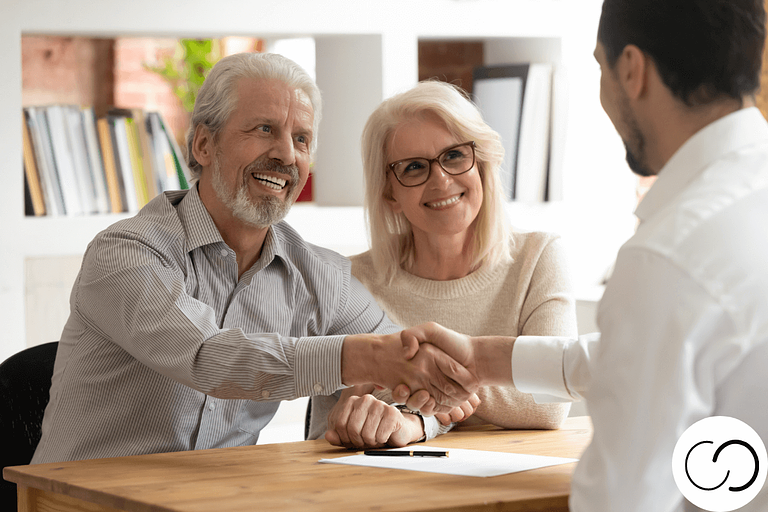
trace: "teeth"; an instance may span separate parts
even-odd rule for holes
[[[459,194],[451,198],[441,201],[433,203],[426,203],[427,206],[431,208],[437,208],[445,206],[452,204],[456,202],[460,199],[461,195],[462,194]]]
[[[256,179],[266,186],[275,190],[281,190],[286,186],[287,180],[256,173],[256,174],[251,175]]]

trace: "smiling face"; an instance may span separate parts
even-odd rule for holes
[[[432,162],[429,178],[426,183],[413,187],[404,187],[397,180],[392,172],[388,170],[388,187],[391,192],[390,205],[395,213],[403,213],[412,226],[415,237],[449,235],[469,235],[471,227],[477,216],[483,201],[483,191],[481,178],[476,163],[469,172],[458,175],[449,175],[436,162]],[[458,139],[450,133],[443,122],[433,114],[403,122],[396,128],[388,142],[387,161],[393,162],[414,157],[434,158],[446,149],[467,141]]]
[[[309,174],[310,144],[312,139],[313,111],[309,98],[303,91],[291,87],[279,80],[244,78],[238,81],[236,107],[220,132],[216,143],[203,128],[199,147],[205,151],[198,160],[204,167],[200,180],[200,187],[210,187],[214,193],[209,196],[214,204],[206,205],[212,213],[225,212],[247,226],[263,228],[280,221],[287,213],[305,184]]]

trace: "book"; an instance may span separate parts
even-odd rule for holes
[[[68,216],[83,214],[82,201],[79,182],[72,156],[72,151],[67,134],[67,129],[63,108],[59,105],[51,105],[44,109],[43,116],[47,121],[48,131],[50,138],[53,159],[64,202],[64,213]]]
[[[183,157],[183,154],[172,132],[168,128],[161,116],[159,119],[162,128],[166,135],[166,138],[172,149],[174,163],[177,170],[177,173],[181,189],[188,189],[191,181],[191,174],[186,162]]]
[[[159,172],[156,165],[150,142],[146,114],[140,109],[131,109],[130,111],[133,119],[137,138],[137,148],[144,180],[146,193],[146,201],[153,199],[162,189],[158,176]]]
[[[149,197],[143,162],[139,140],[139,136],[135,120],[131,117],[126,117],[125,121],[130,161],[130,168],[132,171],[136,192],[138,207],[140,209],[147,204]]]
[[[93,173],[90,167],[90,162],[88,157],[81,112],[79,107],[71,105],[65,105],[61,108],[67,130],[66,134],[69,145],[74,173],[78,182],[81,212],[85,214],[98,213],[96,193],[93,181]]]
[[[36,160],[45,201],[47,213],[52,216],[63,215],[65,211],[64,201],[55,167],[46,119],[42,109],[35,107],[26,107],[24,111],[31,140],[35,149]]]
[[[500,170],[500,179],[504,196],[510,200],[515,199],[517,165],[522,106],[529,66],[525,64],[519,65],[497,66],[476,68],[473,72],[473,99],[480,110],[487,124],[499,134],[504,148],[504,157]]]
[[[179,148],[159,113],[130,109],[111,108],[106,117],[95,119],[93,108],[73,105],[52,105],[41,107],[27,107],[23,109],[24,169],[30,200],[30,211],[37,215],[67,215],[136,212],[158,194],[166,190],[187,188],[189,172]]]
[[[25,120],[22,124],[23,159],[26,184],[29,194],[29,203],[30,209],[28,209],[30,215],[41,216],[46,213],[44,196],[34,152],[27,124]]]
[[[179,190],[181,186],[174,158],[173,151],[164,131],[159,113],[155,112],[147,112],[147,125],[155,167],[157,171],[160,190]]]
[[[515,201],[539,202],[546,200],[547,179],[550,151],[550,144],[552,81],[552,65],[536,63],[529,66],[521,113],[519,146],[515,187]]]
[[[110,203],[110,197],[106,180],[106,172],[99,139],[97,132],[95,115],[92,107],[82,107],[80,111],[87,152],[87,156],[92,176],[95,198],[95,203],[97,212],[102,213],[108,213],[112,211]]]
[[[24,216],[35,216],[34,206],[32,203],[32,197],[30,189],[27,175],[25,170],[23,178],[24,184]]]
[[[562,138],[562,126],[559,116],[556,121],[551,117],[559,114],[553,111],[553,65],[546,63],[530,63],[476,68],[473,72],[473,96],[486,121],[501,137],[505,152],[500,174],[504,194],[508,199],[529,202],[537,202],[549,199],[550,182],[555,186],[561,184],[562,153],[558,153],[555,160],[551,159],[552,137]],[[562,194],[561,189],[556,189],[551,197]],[[557,126],[557,133],[553,132],[553,126]],[[550,171],[550,164],[557,165]]]
[[[564,187],[563,166],[567,129],[567,112],[568,108],[567,85],[567,78],[563,69],[558,66],[553,67],[552,84],[551,136],[550,145],[550,158],[547,179],[547,201],[559,201],[564,199],[563,191]]]
[[[126,117],[118,115],[108,115],[111,129],[112,143],[115,150],[115,160],[116,166],[125,195],[125,201],[126,211],[131,212],[138,212],[139,206],[135,176],[133,172],[129,146]]]
[[[119,213],[127,210],[123,198],[125,194],[120,183],[122,179],[118,174],[115,158],[116,158],[112,142],[112,134],[108,118],[101,118],[97,120],[97,131],[105,173],[105,179],[109,196],[110,210],[113,213]]]

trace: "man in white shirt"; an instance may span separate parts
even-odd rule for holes
[[[640,221],[636,234],[622,247],[598,311],[597,322],[601,332],[574,340],[534,337],[474,339],[432,326],[432,341],[477,372],[483,385],[514,382],[520,391],[564,399],[587,399],[594,426],[594,439],[581,458],[573,477],[570,507],[572,511],[666,511],[698,510],[680,494],[673,478],[672,456],[677,440],[690,425],[709,416],[730,416],[747,423],[768,443],[768,129],[752,98],[759,85],[766,22],[763,0],[605,0],[603,7],[595,56],[602,68],[601,103],[624,141],[630,166],[637,174],[659,176],[635,212]],[[744,510],[768,510],[768,492],[764,488]],[[418,408],[421,393],[413,393],[407,405]]]

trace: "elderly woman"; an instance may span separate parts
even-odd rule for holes
[[[547,233],[514,231],[507,225],[498,171],[504,154],[499,135],[486,124],[477,108],[454,85],[428,80],[383,102],[368,119],[362,138],[366,191],[366,214],[369,225],[371,250],[351,258],[353,275],[362,282],[393,321],[406,327],[432,320],[459,332],[474,335],[576,335],[575,309],[563,251],[556,236]],[[328,441],[348,446],[402,445],[443,433],[474,412],[465,423],[489,423],[506,428],[557,429],[568,413],[568,404],[539,404],[513,387],[484,387],[477,393],[481,403],[474,401],[449,414],[416,421],[408,411],[391,406],[367,388],[345,390],[330,412],[327,424],[322,420],[335,399],[313,402],[311,437],[318,437],[325,426]]]

